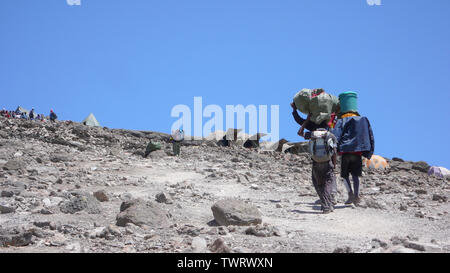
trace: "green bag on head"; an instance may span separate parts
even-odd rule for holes
[[[319,124],[325,121],[330,121],[332,112],[336,113],[339,103],[339,99],[332,95],[327,93],[322,89],[303,89],[294,96],[294,102],[298,110],[307,115],[311,113],[311,121],[317,124]]]

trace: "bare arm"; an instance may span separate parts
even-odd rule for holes
[[[307,118],[303,124],[298,132],[298,135],[303,137],[304,135],[304,130],[306,126],[310,120],[311,116],[311,114],[309,114]]]

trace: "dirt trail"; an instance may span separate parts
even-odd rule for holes
[[[409,249],[403,251],[450,252],[450,184],[448,180],[428,176],[423,163],[390,161],[391,168],[384,170],[364,170],[361,189],[363,203],[355,208],[342,205],[347,196],[342,183],[338,182],[338,204],[332,214],[322,214],[319,205],[315,203],[318,198],[311,181],[311,159],[304,153],[287,154],[235,147],[221,147],[212,142],[191,142],[182,147],[180,157],[171,156],[171,147],[166,135],[158,133],[90,128],[74,123],[41,124],[32,122],[0,119],[0,202],[2,213],[0,219],[0,240],[11,242],[11,235],[23,236],[24,244],[20,246],[0,247],[0,252],[192,252],[194,239],[207,246],[202,251],[208,252],[215,239],[221,237],[233,252],[332,252],[339,248],[355,252],[393,252],[398,245]],[[210,207],[218,201],[229,198],[238,199],[258,208],[262,219],[262,233],[251,233],[248,226],[218,226]],[[167,214],[168,227],[153,226],[149,228],[132,224],[117,227],[117,216],[123,203],[136,198],[154,203]],[[152,152],[148,158],[142,158],[149,138],[160,141],[163,150]],[[156,203],[156,195],[163,193],[173,202]],[[100,190],[108,199],[102,202],[92,197]],[[67,204],[72,211],[62,210]],[[144,211],[142,218],[148,218]]]

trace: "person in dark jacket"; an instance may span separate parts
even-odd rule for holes
[[[54,110],[50,110],[50,121],[55,122],[57,118],[57,115],[52,111]]]
[[[359,191],[360,181],[359,177],[362,177],[362,156],[370,159],[374,152],[374,135],[369,121],[366,117],[362,117],[355,113],[356,114],[348,114],[343,118],[338,120],[332,132],[336,136],[338,143],[338,152],[341,156],[341,176],[345,181],[344,183],[348,192],[348,199],[345,204],[353,204],[357,205],[360,201]],[[352,175],[353,185],[353,190],[350,180],[350,174]]]
[[[32,108],[29,114],[29,116],[30,120],[34,120],[35,117],[34,108]]]

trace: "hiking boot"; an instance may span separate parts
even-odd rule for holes
[[[331,195],[331,203],[334,205],[332,206],[336,206],[337,205],[337,201],[336,200],[335,195]]]
[[[358,196],[354,198],[353,205],[354,203],[357,207],[360,203],[361,201],[361,198]]]
[[[326,209],[321,212],[324,214],[328,214],[334,211],[330,209]]]
[[[345,201],[345,204],[348,205],[352,204],[354,202],[355,198],[353,194],[354,193],[350,193],[349,192],[347,201]]]

